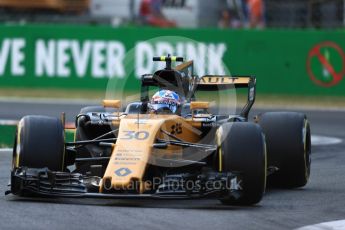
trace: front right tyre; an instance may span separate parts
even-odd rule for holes
[[[219,172],[239,172],[243,179],[241,186],[242,188],[242,193],[239,199],[235,199],[231,196],[221,199],[221,203],[228,205],[252,205],[258,203],[262,199],[266,186],[266,154],[265,139],[260,127],[256,124],[245,122],[237,122],[233,123],[225,123],[219,128],[216,134],[216,140],[218,147],[217,160]]]

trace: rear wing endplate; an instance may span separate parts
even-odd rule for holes
[[[248,88],[248,97],[247,102],[241,112],[241,116],[248,118],[249,113],[255,101],[256,89],[256,78],[253,76],[238,76],[216,75],[205,75],[199,79],[196,89],[198,91],[214,91],[230,89],[243,88]]]

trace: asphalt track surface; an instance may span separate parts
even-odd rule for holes
[[[335,145],[313,146],[312,151],[312,172],[309,184],[305,188],[291,190],[269,189],[261,202],[257,206],[243,207],[227,207],[222,205],[216,200],[163,201],[141,200],[108,200],[86,199],[29,199],[19,198],[12,195],[4,196],[8,181],[11,157],[9,151],[0,151],[0,229],[139,229],[292,229],[322,222],[345,219],[345,166],[345,111],[310,111],[304,111],[310,119],[312,134],[341,138],[343,142]],[[61,111],[66,111],[68,120],[73,121],[73,117],[83,105],[72,104],[30,103],[12,103],[0,102],[0,119],[17,119],[27,114],[37,114],[58,116]],[[251,116],[260,111],[254,109]]]

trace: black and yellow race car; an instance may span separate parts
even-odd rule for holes
[[[306,186],[310,173],[311,155],[310,127],[306,115],[293,112],[269,112],[257,115],[252,123],[248,120],[248,114],[255,101],[256,78],[252,76],[223,76],[209,75],[200,77],[193,75],[193,61],[184,62],[172,69],[172,62],[184,60],[180,57],[167,56],[154,58],[153,61],[162,61],[166,63],[166,68],[142,76],[140,100],[129,104],[123,109],[120,100],[104,100],[102,106],[91,106],[82,109],[75,119],[75,138],[73,142],[65,141],[64,119],[42,116],[25,116],[19,121],[13,151],[13,161],[11,173],[10,193],[18,196],[81,197],[124,199],[134,198],[163,199],[215,198],[228,205],[249,205],[259,203],[268,185],[290,188]],[[247,90],[246,103],[241,112],[227,113],[226,97],[224,92],[237,90],[242,89]],[[151,96],[152,88],[174,92],[172,100],[178,99],[178,104],[157,96],[159,100],[156,106],[166,110],[152,110],[153,106]],[[219,100],[207,100],[215,93]],[[198,97],[199,93],[205,93],[206,97]],[[171,106],[176,106],[174,110],[170,110]]]

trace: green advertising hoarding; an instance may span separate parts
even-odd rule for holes
[[[345,56],[344,51],[345,47],[344,32],[338,31],[252,30],[182,29],[128,28],[116,28],[97,26],[38,25],[10,26],[2,25],[0,29],[0,87],[43,87],[87,89],[105,89],[110,79],[130,90],[135,90],[139,85],[140,74],[151,73],[162,66],[151,62],[152,56],[160,56],[169,53],[190,59],[194,59],[194,70],[197,75],[214,74],[255,75],[258,80],[258,92],[265,93],[298,94],[311,95],[345,95]]]

